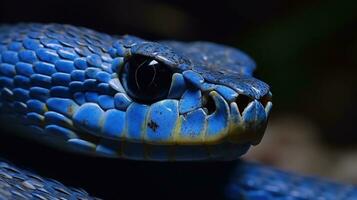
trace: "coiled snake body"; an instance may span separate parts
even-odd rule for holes
[[[41,142],[67,150],[92,155],[137,160],[160,161],[177,161],[234,160],[246,152],[250,146],[258,144],[263,136],[272,104],[268,85],[252,77],[255,66],[254,62],[244,53],[236,49],[207,42],[186,43],[173,41],[150,42],[133,36],[111,36],[81,27],[53,24],[20,24],[0,27],[0,74],[1,114],[8,127],[16,126],[20,135],[32,138]],[[229,198],[238,199],[242,198],[293,199],[355,199],[356,189],[352,187],[296,176],[254,164],[240,163],[231,184],[227,186]],[[68,188],[57,182],[39,178],[31,173],[19,170],[7,163],[0,162],[0,198],[35,198],[55,196],[91,198],[83,191]],[[68,192],[56,192],[56,187]],[[22,178],[15,180],[15,176]]]

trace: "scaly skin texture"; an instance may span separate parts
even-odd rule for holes
[[[64,185],[56,181],[40,177],[30,172],[23,170],[17,168],[10,164],[0,160],[0,200],[11,199],[51,199],[55,198],[74,199],[95,199],[97,198],[90,197],[89,194],[82,190],[64,186]]]
[[[4,120],[10,120],[6,127],[19,127],[19,134],[59,148],[92,155],[139,160],[161,161],[232,160],[237,158],[248,150],[250,146],[258,144],[263,136],[272,104],[269,86],[263,82],[252,77],[256,64],[246,55],[237,49],[206,42],[185,43],[173,41],[150,42],[133,36],[114,37],[84,28],[67,25],[49,24],[21,24],[13,26],[0,26],[0,76],[1,114]],[[311,199],[311,196],[301,196],[306,190],[314,196],[322,190],[303,185],[301,192],[296,184],[298,179],[317,187],[324,185],[329,189],[319,194],[328,199],[333,188],[340,188],[333,199],[345,199],[354,192],[354,188],[326,183],[307,178],[295,178],[280,172],[249,164],[239,163],[237,176],[233,176],[232,183],[227,187],[228,196],[234,199],[264,196],[266,198],[290,198]],[[52,181],[40,180],[43,185],[34,183],[31,175],[1,162],[1,184],[0,197],[6,198],[21,194],[25,198],[31,198],[41,190],[47,190],[40,195],[61,195],[56,193],[50,193]],[[67,188],[61,185],[67,196],[88,195]],[[271,175],[277,178],[271,181],[273,187],[266,187],[266,181]],[[285,187],[298,189],[295,193]],[[13,179],[16,174],[21,175],[20,179]],[[286,187],[281,186],[281,179]]]
[[[1,26],[0,45],[1,58],[0,62],[1,110],[4,117],[18,122],[9,124],[19,125],[25,130],[23,135],[65,149],[96,155],[141,160],[167,161],[178,160],[230,160],[235,159],[247,151],[250,145],[259,143],[263,135],[271,107],[269,86],[251,76],[256,64],[247,56],[238,50],[207,42],[188,43],[172,42],[151,42],[131,36],[125,36],[116,38],[84,28],[54,24],[45,25],[37,24],[22,24],[15,26]]]
[[[345,185],[332,182],[311,177],[305,177],[256,164],[241,161],[236,163],[235,171],[231,176],[224,192],[226,199],[243,200],[254,200],[258,199],[277,200],[313,200],[317,199],[336,200],[353,200],[357,199],[357,189],[351,185]],[[92,197],[82,189],[76,189],[65,186],[57,181],[52,180],[41,177],[33,173],[18,168],[6,162],[0,160],[0,199],[53,199],[62,197],[66,199],[97,199]],[[120,194],[116,197],[110,199],[121,199]],[[103,185],[112,183],[99,183]],[[158,193],[155,197],[161,197]],[[124,193],[119,190],[119,194]],[[125,190],[123,187],[121,190]]]

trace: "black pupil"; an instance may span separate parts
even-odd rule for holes
[[[144,61],[136,68],[135,73],[135,79],[136,85],[138,89],[144,92],[149,90],[154,91],[158,88],[158,82],[156,82],[160,75],[157,73],[160,69],[160,65],[157,61],[148,59]]]
[[[127,62],[122,76],[122,81],[126,82],[127,91],[130,96],[136,100],[148,103],[163,99],[167,96],[169,89],[171,83],[172,71],[170,67],[152,58],[144,56],[140,56],[136,55],[131,57]]]

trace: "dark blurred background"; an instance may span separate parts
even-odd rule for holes
[[[188,41],[197,40],[206,40],[225,44],[239,48],[248,53],[256,60],[258,66],[257,77],[270,84],[273,94],[274,107],[269,126],[261,145],[251,151],[245,158],[251,160],[256,160],[285,169],[307,174],[327,176],[334,179],[352,183],[357,183],[357,124],[357,88],[357,1],[339,0],[326,1],[306,0],[285,1],[281,0],[263,1],[254,0],[248,1],[143,1],[133,0],[125,2],[119,1],[76,1],[49,1],[45,2],[27,1],[12,1],[2,2],[0,8],[0,23],[33,22],[56,22],[83,26],[111,34],[133,34],[150,40],[171,39]]]

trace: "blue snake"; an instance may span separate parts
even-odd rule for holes
[[[255,69],[255,63],[249,56],[237,49],[209,42],[148,41],[131,35],[112,36],[85,28],[58,24],[18,24],[0,26],[0,105],[2,121],[6,123],[6,129],[16,128],[19,138],[26,137],[63,150],[93,156],[135,160],[168,162],[175,161],[224,161],[235,160],[248,151],[250,146],[259,144],[263,136],[272,106],[272,95],[268,85],[252,76]],[[353,186],[339,184],[310,177],[302,177],[255,164],[239,161],[230,182],[227,186],[227,199],[357,199],[357,189]],[[0,199],[50,199],[54,197],[68,199],[93,199],[85,191],[64,186],[58,182],[37,176],[31,172],[22,170],[7,162],[0,161]]]

